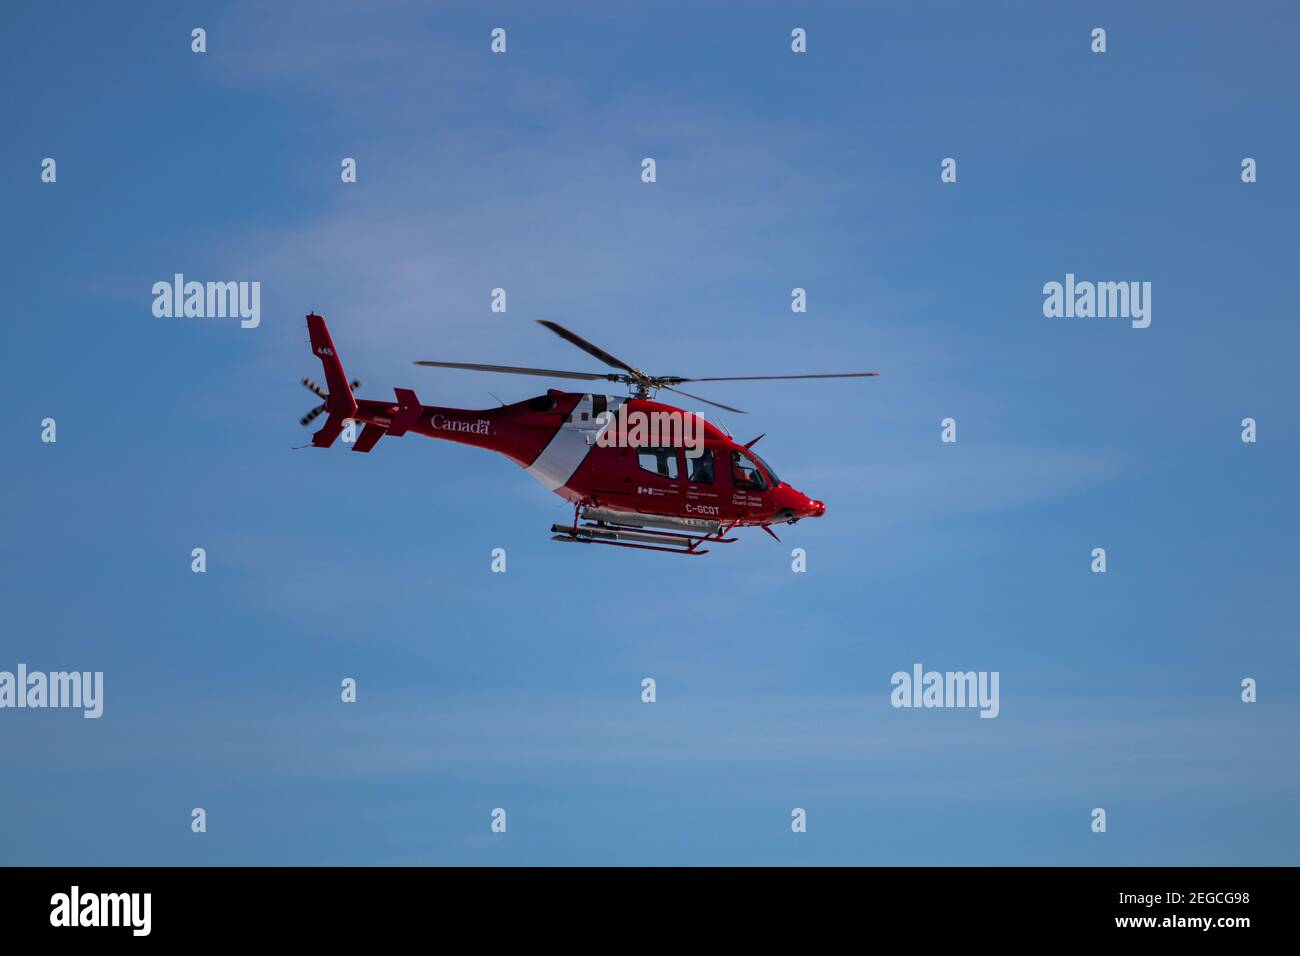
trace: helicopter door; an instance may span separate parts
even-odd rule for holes
[[[660,510],[666,503],[679,501],[681,494],[682,469],[680,449],[672,447],[642,447],[633,450],[637,467],[634,483],[637,506],[642,510]]]
[[[689,517],[701,516],[718,519],[723,513],[723,496],[726,492],[725,480],[718,477],[718,463],[726,460],[724,455],[719,455],[714,449],[704,448],[694,459],[688,452],[685,456],[685,512]]]

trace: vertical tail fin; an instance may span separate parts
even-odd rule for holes
[[[319,447],[330,447],[341,432],[344,422],[357,413],[357,404],[347,379],[323,317],[312,313],[306,317],[313,352],[321,359],[327,388],[326,407],[328,418],[324,426],[313,435],[312,445]]]

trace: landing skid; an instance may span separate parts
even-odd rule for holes
[[[578,524],[575,517],[575,525],[556,524],[552,526],[553,540],[603,545],[697,556],[709,553],[707,548],[701,548],[702,544],[731,543],[738,539],[725,536],[735,525],[720,527],[717,532],[709,535],[693,535],[640,528],[603,522]]]

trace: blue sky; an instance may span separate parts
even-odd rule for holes
[[[391,4],[10,5],[3,13],[4,138],[3,349],[14,407],[6,418],[0,668],[104,670],[105,714],[0,710],[2,863],[171,864],[1160,864],[1297,863],[1297,510],[1295,153],[1300,17],[1290,4],[753,4]],[[698,391],[751,412],[721,419],[796,487],[827,502],[827,518],[785,530],[781,546],[755,531],[701,560],[552,544],[546,531],[566,507],[505,459],[416,437],[383,441],[372,455],[302,450],[303,374],[319,377],[301,319],[312,308],[327,316],[346,369],[372,398],[412,386],[426,403],[481,407],[538,393],[548,383],[411,367],[420,358],[588,369],[588,359],[532,323],[553,318],[653,372],[693,376],[872,369],[880,379],[827,384],[731,384]],[[150,287],[174,275],[262,282],[262,325],[153,317]],[[891,708],[889,675],[912,667],[1001,672],[1001,714]],[[1152,282],[1153,324],[1044,318],[1041,286],[1065,277]],[[358,704],[338,701],[342,677],[358,679]],[[792,27],[808,29],[808,54],[789,52]],[[957,419],[958,443],[940,444],[939,420]],[[358,183],[339,182],[342,157],[358,159]],[[807,549],[808,573],[790,573],[790,548]],[[1244,676],[1259,680],[1258,704],[1239,701]],[[192,27],[208,29],[208,53],[190,53]],[[190,573],[191,548],[207,548],[208,573]],[[1108,573],[1089,573],[1092,548],[1107,548]],[[488,832],[493,807],[508,810],[508,833]],[[1094,26],[1108,29],[1108,53],[1088,51]],[[487,51],[495,26],[507,29],[508,54]],[[791,808],[808,810],[808,833],[790,833]],[[495,286],[509,290],[505,316],[488,311]],[[190,808],[207,810],[208,833],[190,833]],[[43,157],[57,158],[58,183],[39,182]],[[808,313],[789,311],[794,286],[808,289]],[[1245,416],[1260,423],[1256,445],[1238,439]],[[1259,182],[1240,182],[1244,156],[1258,159]],[[640,182],[642,157],[657,158],[658,182]],[[489,572],[494,547],[507,548],[508,573]],[[951,155],[959,181],[941,185],[938,164]],[[58,420],[57,444],[40,442],[42,418]],[[1107,808],[1108,833],[1089,832],[1096,806]],[[658,680],[658,702],[640,703],[645,676]]]

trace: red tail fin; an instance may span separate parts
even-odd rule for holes
[[[318,447],[329,447],[341,432],[345,421],[357,413],[357,405],[323,317],[312,313],[306,317],[313,352],[321,359],[328,394],[326,405],[328,418],[324,426],[314,434],[312,444]]]

